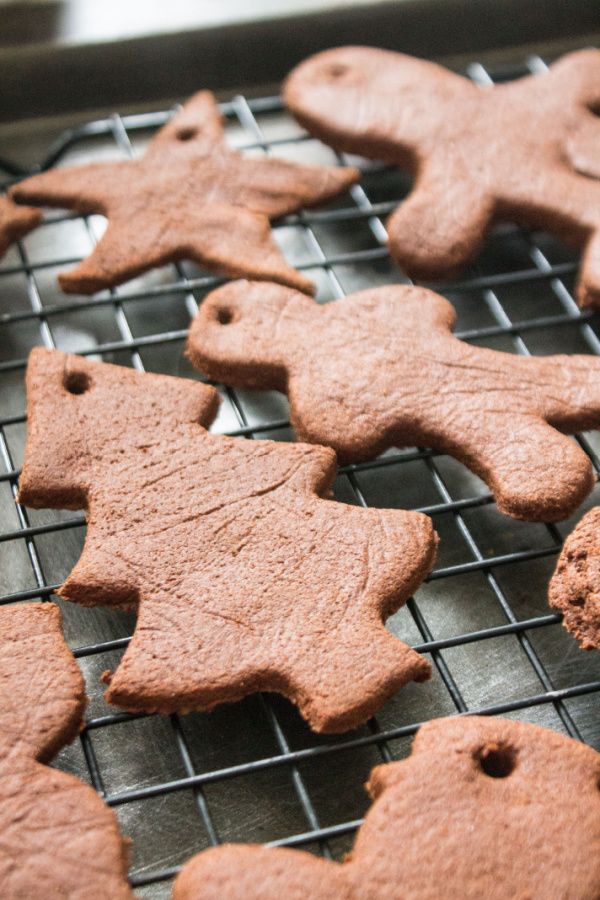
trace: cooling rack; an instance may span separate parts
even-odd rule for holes
[[[83,258],[102,232],[102,218],[49,213],[41,227],[13,248],[0,264],[0,604],[40,599],[61,605],[66,635],[84,674],[90,699],[86,726],[78,741],[61,753],[55,764],[88,780],[118,813],[123,831],[132,837],[131,881],[139,897],[168,897],[172,876],[192,853],[226,840],[297,846],[338,859],[347,849],[368,805],[362,786],[372,765],[407,755],[419,723],[437,716],[470,713],[508,716],[539,723],[600,748],[600,654],[581,652],[546,604],[547,584],[564,537],[598,497],[597,489],[570,521],[554,525],[516,522],[499,514],[485,485],[454,460],[424,448],[392,450],[370,463],[341,467],[335,486],[336,498],[355,505],[417,509],[431,516],[442,541],[435,569],[410,602],[387,622],[390,630],[430,658],[435,672],[429,684],[406,686],[363,728],[339,737],[313,736],[291,705],[275,695],[258,695],[206,715],[132,716],[108,707],[102,699],[100,672],[115,667],[133,629],[132,615],[83,609],[59,601],[53,594],[82,551],[85,522],[80,513],[26,510],[14,501],[25,439],[24,369],[30,348],[42,344],[141,369],[199,378],[181,354],[189,323],[206,293],[222,281],[183,261],[91,298],[68,298],[56,287],[56,273]],[[289,261],[315,278],[320,302],[343,301],[344,294],[370,286],[408,281],[387,256],[384,219],[411,187],[398,170],[332,152],[298,128],[277,97],[237,98],[221,104],[228,140],[246,154],[271,154],[300,162],[360,164],[364,179],[328,207],[287,217],[275,224],[274,235]],[[458,313],[457,334],[464,340],[513,353],[600,352],[597,315],[579,310],[571,294],[579,256],[545,234],[502,225],[491,235],[477,261],[457,282],[431,285],[453,301]],[[42,167],[137,155],[173,111],[102,118],[64,132],[48,151]],[[224,401],[213,430],[247,439],[292,440],[285,397],[218,386]],[[477,62],[466,73],[478,83],[489,84],[545,69],[546,62],[534,55],[516,65],[491,71]],[[599,437],[589,434],[576,437],[599,473]],[[2,161],[5,188],[26,171],[18,157]]]

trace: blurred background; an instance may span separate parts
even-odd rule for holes
[[[600,4],[595,0],[535,0],[323,0],[218,0],[151,2],[144,0],[0,0],[0,122],[85,109],[111,108],[172,100],[203,86],[225,91],[263,92],[306,55],[329,46],[347,43],[374,44],[430,57],[443,57],[447,62],[466,54],[549,40],[567,46],[600,29]]]

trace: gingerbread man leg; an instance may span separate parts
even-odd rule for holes
[[[507,416],[502,412],[496,415],[490,414],[476,422],[457,419],[452,438],[448,432],[441,438],[457,458],[461,459],[490,485],[500,511],[515,518],[530,521],[558,521],[570,514],[591,490],[594,482],[591,464],[587,456],[574,440],[562,434],[546,422],[534,415]]]

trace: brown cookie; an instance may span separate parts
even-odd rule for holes
[[[191,328],[187,352],[192,362],[212,378],[240,386],[278,389],[288,393],[292,425],[301,439],[333,447],[344,462],[370,458],[390,446],[424,445],[455,456],[488,483],[502,512],[521,519],[551,521],[567,517],[591,490],[594,481],[591,463],[579,446],[563,434],[600,426],[600,359],[585,355],[527,358],[470,345],[451,336],[456,314],[449,301],[423,288],[400,285],[368,290],[322,306],[290,288],[240,281],[214,291],[205,299]]]
[[[10,191],[16,201],[73,209],[83,213],[102,213],[108,217],[108,228],[91,255],[74,269],[58,276],[64,292],[88,294],[123,282],[151,268],[182,259],[190,259],[224,274],[276,281],[312,293],[314,284],[286,263],[271,235],[269,220],[324,201],[339,193],[359,178],[356,169],[303,166],[275,159],[248,158],[228,148],[224,140],[220,114],[213,94],[202,91],[190,99],[183,109],[156,134],[142,159],[86,165],[69,169],[54,169],[25,180]]]
[[[87,507],[88,531],[82,556],[59,594],[83,605],[139,606],[136,631],[105,696],[127,710],[169,713],[175,710],[205,710],[259,690],[278,691],[294,701],[315,731],[341,731],[365,721],[401,684],[430,677],[427,660],[388,633],[382,624],[414,591],[433,563],[436,540],[429,518],[412,512],[355,508],[326,499],[336,471],[332,450],[297,444],[243,440],[208,434],[204,428],[213,418],[218,396],[214,389],[193,381],[141,373],[53,351],[33,350],[27,374],[29,437],[18,497],[30,507]]]
[[[4,900],[23,898],[91,898],[95,900],[118,900],[132,897],[126,878],[127,860],[126,846],[120,835],[116,817],[91,787],[73,776],[40,764],[49,762],[61,748],[74,739],[82,725],[86,700],[81,673],[63,638],[59,608],[52,604],[35,603],[0,608],[0,894]]]
[[[583,649],[600,649],[600,507],[595,507],[584,516],[566,540],[549,587],[549,599],[550,605],[563,613],[563,624],[577,639]]]
[[[29,207],[19,206],[5,197],[0,197],[0,258],[4,255],[11,244],[27,234],[40,224],[42,216],[39,210]]]
[[[600,895],[600,754],[576,741],[540,727],[503,719],[469,717],[435,720],[421,726],[408,759],[374,768],[366,788],[375,801],[358,833],[352,853],[342,865],[300,851],[256,846],[230,845],[204,851],[188,862],[175,882],[173,900],[306,900],[483,900],[566,900],[596,900]]]
[[[283,96],[293,113],[309,131],[337,149],[387,161],[410,171],[415,179],[414,189],[387,222],[390,253],[410,275],[427,279],[452,276],[477,253],[488,229],[500,219],[550,231],[585,249],[578,291],[580,305],[600,305],[600,182],[600,125],[594,113],[600,102],[600,51],[587,50],[567,55],[551,66],[549,72],[486,89],[433,63],[389,51],[363,47],[341,47],[317,54],[299,65],[287,79]]]

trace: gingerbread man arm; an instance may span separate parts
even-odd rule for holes
[[[420,165],[413,188],[409,195],[389,217],[386,226],[391,254],[411,277],[428,279],[451,277],[475,256],[481,246],[494,214],[494,198],[482,192],[480,187],[472,183],[468,171],[455,164],[451,164],[442,150]]]

